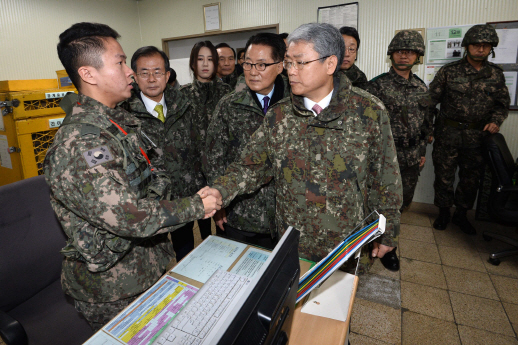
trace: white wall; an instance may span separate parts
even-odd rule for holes
[[[59,34],[72,24],[79,21],[94,21],[110,25],[122,35],[121,43],[129,58],[138,47],[146,45],[162,46],[161,39],[203,33],[203,5],[212,2],[204,0],[0,0],[0,80],[54,78],[56,70],[63,69],[55,53]],[[357,65],[371,78],[388,70],[389,66],[386,56],[386,49],[396,30],[480,23],[491,21],[509,21],[518,19],[518,0],[359,0],[359,30],[361,41]],[[279,24],[279,32],[290,32],[303,23],[316,21],[318,7],[350,2],[341,0],[219,0],[221,4],[222,30],[228,30],[274,24]],[[433,172],[431,164],[427,164],[421,176],[414,200],[424,202],[433,202]],[[518,155],[518,112],[512,112],[500,130],[506,137],[513,156]],[[414,72],[423,78],[423,66],[418,66]]]
[[[64,69],[57,56],[56,48],[58,41],[59,34],[75,23],[85,21],[97,22],[110,25],[122,36],[120,42],[127,55],[131,54],[141,46],[137,2],[133,0],[0,0],[0,80],[39,79],[56,78],[55,71]]]

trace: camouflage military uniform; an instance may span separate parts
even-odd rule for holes
[[[184,85],[180,90],[189,103],[193,105],[193,109],[190,115],[193,123],[195,127],[194,132],[198,152],[203,152],[206,142],[206,132],[216,106],[222,97],[232,91],[232,88],[228,85],[224,83],[216,77],[210,82],[203,83],[195,79],[191,84]],[[201,168],[201,154],[196,165]]]
[[[225,208],[237,195],[253,192],[274,177],[276,185],[276,224],[281,235],[290,224],[302,232],[299,244],[299,256],[314,261],[320,260],[350,233],[369,211],[376,209],[387,217],[387,231],[378,241],[389,246],[397,246],[399,231],[399,212],[402,196],[400,174],[388,116],[381,102],[363,90],[352,87],[350,81],[340,72],[334,82],[334,91],[330,104],[316,117],[304,105],[303,97],[294,95],[279,102],[269,110],[263,123],[250,139],[239,160],[230,165],[226,175],[215,180],[214,185],[222,194]]]
[[[427,140],[431,132],[432,117],[434,113],[426,85],[415,74],[411,73],[408,80],[397,74],[393,66],[388,73],[384,73],[371,80],[367,91],[378,97],[386,107],[390,118],[390,122],[396,148],[403,185],[403,207],[410,206],[418,179],[420,158],[426,155]]]
[[[480,174],[480,167],[483,161],[481,150],[482,138],[490,132],[483,132],[484,126],[489,123],[494,123],[500,127],[508,115],[510,100],[509,94],[501,68],[485,60],[483,67],[478,71],[464,58],[458,61],[447,64],[440,69],[429,87],[431,97],[434,105],[440,102],[441,106],[439,115],[435,122],[435,140],[433,148],[433,159],[435,171],[435,180],[434,184],[435,194],[434,204],[439,207],[450,207],[454,204],[467,209],[472,209],[478,189]],[[453,185],[457,164],[459,168],[460,181],[454,194]]]
[[[140,122],[132,115],[119,107],[112,109],[86,96],[80,94],[77,102],[57,133],[44,161],[44,171],[51,190],[51,203],[68,238],[67,245],[61,252],[66,256],[63,263],[62,284],[65,292],[76,300],[91,303],[109,303],[134,297],[152,285],[164,272],[166,266],[172,257],[172,246],[166,234],[185,223],[205,216],[203,204],[198,195],[174,201],[162,200],[148,197],[150,191],[164,191],[167,184],[161,179],[153,177],[140,147],[147,148],[140,139]],[[105,315],[105,322],[116,314]],[[127,132],[126,136],[111,120]]]
[[[223,175],[227,167],[233,162],[239,158],[242,151],[254,132],[258,129],[264,119],[264,114],[248,86],[244,91],[234,92],[222,98],[215,111],[208,130],[206,158],[204,162],[204,169],[207,173],[209,184],[216,178]],[[273,181],[252,194],[238,196],[226,209],[227,213],[228,225],[238,229],[256,233],[271,233],[273,238],[276,234],[275,219],[275,187]],[[279,100],[289,95],[288,81],[279,75],[276,79],[273,101]],[[271,103],[270,107],[275,105]]]
[[[186,197],[194,194],[205,185],[199,162],[200,153],[196,151],[194,126],[190,115],[193,107],[184,95],[169,85],[164,89],[164,96],[167,107],[167,114],[165,114],[165,123],[148,113],[145,106],[141,100],[140,95],[136,94],[122,105],[126,109],[134,114],[142,122],[142,131],[158,147],[157,151],[163,154],[163,162],[168,176],[172,182],[171,187],[172,198]],[[149,156],[152,162],[153,158]]]
[[[242,73],[240,74],[236,64],[236,67],[232,73],[228,75],[221,78],[221,79],[224,83],[228,85],[233,89],[235,88],[239,77]]]
[[[345,74],[348,77],[351,82],[353,86],[358,87],[365,90],[367,86],[368,82],[368,81],[365,74],[354,64],[348,69],[346,70],[341,70],[341,72]]]

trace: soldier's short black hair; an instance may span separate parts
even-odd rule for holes
[[[175,82],[177,77],[177,73],[176,72],[173,68],[169,68],[170,76],[167,82],[167,84],[171,84]]]
[[[271,47],[272,51],[272,59],[276,62],[283,61],[286,51],[286,45],[280,35],[271,33],[258,33],[258,34],[251,36],[248,40],[245,46],[245,53],[251,44],[257,45],[262,45]]]
[[[99,70],[103,65],[102,56],[106,49],[104,43],[107,38],[112,38],[117,39],[121,36],[114,30],[107,25],[96,23],[81,22],[75,24],[60,34],[57,48],[58,56],[72,82],[79,91],[81,84],[81,77],[79,76],[78,69],[83,66],[91,66]]]
[[[166,72],[170,69],[170,63],[168,58],[166,54],[161,50],[160,50],[154,46],[146,46],[138,49],[133,55],[131,59],[131,67],[134,72],[137,73],[137,60],[141,57],[149,57],[155,55],[160,55],[164,62],[165,73]]]
[[[278,35],[282,38],[280,39],[288,39],[286,38],[290,35],[287,33],[282,33]]]
[[[219,56],[216,49],[211,41],[201,41],[196,43],[193,47],[191,51],[189,63],[190,68],[194,75],[194,78],[196,78],[198,74],[197,67],[197,61],[199,52],[202,47],[207,47],[211,51],[212,57],[212,61],[214,66],[214,70],[212,75],[211,80],[216,76],[218,64]]]
[[[359,48],[360,44],[360,40],[358,32],[354,27],[344,26],[339,29],[339,30],[342,35],[350,36],[354,38],[356,40],[357,44],[357,48]]]
[[[226,43],[222,42],[224,43],[220,43],[215,46],[216,49],[223,48],[229,48],[233,51],[234,57],[235,60],[236,58],[236,51],[230,46]]]

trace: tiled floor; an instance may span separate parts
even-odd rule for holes
[[[438,210],[432,205],[413,203],[409,211],[403,213],[399,249],[401,268],[399,272],[389,272],[377,260],[369,274],[360,277],[360,283],[352,315],[350,344],[480,344],[489,345],[518,344],[518,256],[503,258],[499,266],[490,265],[487,260],[492,249],[505,249],[509,246],[497,240],[486,242],[481,236],[483,230],[490,230],[518,238],[518,229],[485,222],[474,221],[472,213],[468,215],[477,229],[477,236],[466,236],[451,223],[445,231],[434,230],[432,226]]]

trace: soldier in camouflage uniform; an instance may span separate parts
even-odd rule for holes
[[[368,91],[379,98],[385,105],[389,114],[392,132],[397,151],[400,170],[403,182],[403,207],[408,207],[412,201],[419,174],[419,170],[424,166],[425,160],[427,140],[431,132],[431,124],[434,113],[425,83],[411,71],[412,67],[419,62],[419,56],[424,56],[425,48],[423,38],[417,31],[403,30],[396,34],[389,46],[387,54],[393,63],[388,73],[384,73],[372,79],[369,84]]]
[[[206,159],[204,163],[204,169],[207,173],[209,184],[217,177],[223,175],[227,167],[240,157],[241,152],[253,134],[263,122],[266,111],[280,100],[289,96],[289,81],[280,74],[283,69],[282,63],[286,49],[284,41],[277,34],[261,33],[251,37],[246,44],[245,51],[245,61],[243,65],[246,82],[246,88],[241,91],[232,93],[222,98],[215,110],[208,130],[207,139]],[[269,248],[273,248],[276,242],[277,232],[275,225],[275,187],[272,181],[254,193],[238,197],[225,209],[220,210],[214,217],[218,226],[223,230],[228,237]]]
[[[344,59],[342,63],[340,68],[342,72],[348,77],[351,82],[353,86],[361,88],[365,90],[367,86],[368,82],[365,74],[356,66],[355,62],[357,58],[357,54],[360,44],[360,40],[359,35],[356,29],[352,27],[345,26],[340,28],[340,32],[344,40],[346,46],[345,51]]]
[[[268,110],[264,121],[245,147],[239,160],[230,165],[225,175],[216,179],[212,185],[222,193],[225,208],[236,196],[253,192],[274,178],[276,191],[276,226],[281,235],[290,225],[300,230],[299,256],[314,261],[322,259],[339,243],[373,210],[377,210],[387,217],[387,231],[375,244],[371,255],[381,257],[397,245],[402,191],[396,152],[390,128],[389,118],[383,105],[379,100],[361,89],[353,88],[350,82],[338,69],[346,48],[338,30],[329,24],[313,24],[304,24],[289,35],[285,66],[288,71],[292,92],[291,98],[285,98]]]
[[[167,181],[154,175],[147,153],[149,147],[142,139],[140,121],[116,104],[131,96],[131,70],[125,63],[125,55],[117,40],[119,36],[114,30],[103,24],[78,23],[61,34],[57,54],[79,92],[78,98],[57,133],[44,161],[44,172],[51,191],[51,204],[68,238],[67,245],[62,251],[64,255],[62,281],[63,290],[76,301],[76,308],[85,315],[94,330],[99,329],[135,298],[159,279],[172,257],[172,247],[166,234],[186,222],[212,215],[217,207],[216,199],[208,194],[205,189],[197,195],[174,201],[164,200],[168,187]]]
[[[131,61],[132,68],[136,73],[139,92],[132,92],[132,97],[121,105],[127,110],[131,112],[141,121],[143,136],[150,141],[154,151],[158,151],[163,158],[167,176],[172,182],[170,191],[173,198],[182,198],[192,195],[205,184],[200,170],[196,171],[194,163],[199,160],[199,153],[195,150],[192,120],[189,111],[192,107],[184,96],[167,83],[170,68],[168,59],[165,53],[152,46],[139,48],[133,55]],[[171,233],[171,238],[178,262],[194,248],[193,222],[189,222],[182,227]],[[150,159],[153,165],[155,155],[149,155]],[[160,113],[155,109],[159,107]]]
[[[240,66],[235,64],[236,58],[236,54],[235,50],[226,43],[221,43],[215,46],[218,53],[218,64],[217,75],[224,83],[229,85],[233,89],[235,88],[238,78],[242,74],[243,70]]]
[[[456,207],[452,222],[459,226],[463,232],[473,235],[477,233],[466,217],[466,212],[473,207],[477,193],[483,160],[481,148],[483,138],[490,133],[496,133],[508,115],[510,98],[502,68],[486,60],[493,48],[498,45],[499,40],[495,29],[489,25],[475,25],[465,34],[462,44],[467,53],[461,60],[447,64],[440,69],[429,87],[433,105],[440,103],[440,112],[435,121],[435,139],[432,156],[435,170],[435,180],[434,184],[435,194],[434,204],[440,208],[440,214],[433,224],[435,229],[444,230],[450,220],[450,208],[454,203]],[[455,191],[453,186],[456,168],[459,167],[459,182]]]
[[[198,182],[202,183],[196,187],[202,187],[206,185],[205,177],[202,173],[202,156],[205,148],[206,140],[206,132],[215,108],[218,103],[223,96],[232,91],[231,87],[220,80],[217,76],[217,67],[218,55],[216,49],[210,41],[202,41],[195,44],[191,52],[189,65],[193,74],[193,83],[181,86],[180,91],[185,98],[191,105],[189,112],[193,126],[194,149],[198,153],[198,157],[192,157],[192,164],[194,164],[196,180],[191,181],[193,185]],[[204,239],[211,234],[211,219],[198,221],[201,237]]]
[[[403,30],[396,34],[390,43],[387,52],[392,62],[392,66],[388,73],[384,73],[371,80],[367,89],[371,93],[379,98],[387,108],[389,115],[392,132],[396,148],[403,187],[403,209],[409,206],[412,201],[419,175],[420,169],[424,166],[428,136],[430,135],[433,112],[426,85],[411,70],[413,66],[419,62],[419,56],[423,56],[425,51],[424,41],[422,37],[417,31]],[[380,260],[387,269],[394,271],[399,270],[399,262],[395,250]]]

